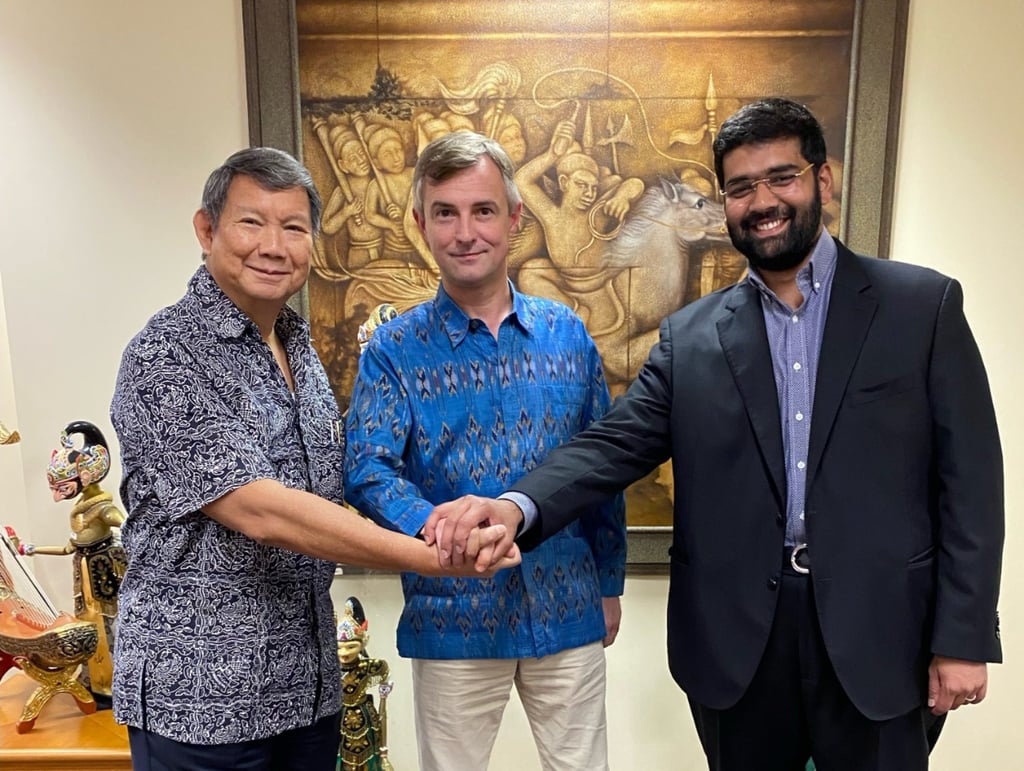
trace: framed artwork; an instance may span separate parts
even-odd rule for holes
[[[299,302],[343,410],[347,406],[358,359],[357,329],[381,303],[402,311],[435,296],[438,271],[411,218],[411,179],[418,151],[434,136],[465,128],[497,138],[512,158],[525,206],[524,224],[512,239],[508,268],[519,290],[563,301],[583,318],[602,356],[613,395],[623,393],[657,340],[659,321],[681,306],[742,278],[747,263],[729,244],[710,146],[722,121],[742,105],[774,94],[806,103],[823,123],[839,194],[825,212],[828,229],[858,251],[887,257],[908,0],[832,0],[779,4],[748,0],[638,2],[634,0],[536,0],[514,3],[491,0],[242,0],[251,143],[281,147],[299,156],[309,168],[325,202],[323,229],[307,289]],[[631,564],[657,564],[667,561],[673,478],[665,466],[626,491]]]

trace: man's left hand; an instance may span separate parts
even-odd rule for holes
[[[952,658],[936,655],[929,666],[928,705],[934,715],[942,715],[963,705],[980,703],[985,698],[987,691],[987,663]]]
[[[606,630],[606,635],[603,641],[604,647],[608,647],[614,643],[620,628],[622,611],[621,606],[620,597],[602,597],[602,606]]]

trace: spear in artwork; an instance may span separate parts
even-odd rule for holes
[[[608,119],[606,125],[607,136],[598,140],[597,145],[602,146],[610,146],[612,157],[612,169],[616,176],[620,174],[617,146],[621,144],[633,147],[633,131],[628,114],[623,116],[622,125],[616,131],[612,115]]]
[[[708,86],[704,102],[706,118],[704,123],[693,129],[677,129],[671,132],[669,139],[669,145],[677,142],[691,146],[701,143],[706,135],[710,137],[710,141],[713,143],[718,131],[717,113],[718,105],[718,99],[713,80],[713,75],[709,73]]]
[[[593,156],[594,140],[594,134],[591,113],[591,104],[588,102],[584,117],[584,122],[581,140],[583,151],[588,156]]]
[[[714,86],[713,73],[709,73],[708,86],[705,99],[705,109],[707,116],[707,130],[712,144],[714,143],[718,129],[717,117],[718,101],[717,94]]]

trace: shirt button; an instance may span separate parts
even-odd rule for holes
[[[798,361],[793,364],[793,368],[796,372],[797,371],[801,370],[802,366]]]
[[[793,323],[797,323],[799,321],[799,317],[798,316],[794,314],[791,318],[791,319]]]
[[[803,413],[801,412],[797,412],[794,418],[798,421],[802,421],[804,417]]]
[[[798,469],[804,469],[806,465],[804,461],[800,461],[796,464]]]
[[[771,590],[777,590],[779,582],[778,576],[771,576],[767,581],[767,587]]]

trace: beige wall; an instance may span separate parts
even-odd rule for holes
[[[54,0],[0,0],[0,144],[3,148],[0,263],[9,332],[10,359],[21,444],[27,512],[5,512],[4,518],[37,543],[58,543],[67,538],[67,504],[53,504],[45,483],[46,464],[64,425],[75,418],[93,421],[114,441],[107,413],[122,348],[153,312],[181,295],[186,281],[199,262],[199,249],[190,225],[206,175],[233,150],[247,143],[240,7],[231,0],[191,0],[179,3]],[[68,568],[39,558],[39,572],[55,597],[67,589]],[[115,488],[121,472],[118,466],[107,479]]]
[[[948,724],[948,733],[936,752],[935,769],[1007,769],[1024,767],[1017,741],[1020,723],[1016,698],[1024,689],[1023,570],[1020,559],[1024,536],[1017,518],[1024,503],[1024,406],[1020,400],[1024,355],[1019,287],[1024,283],[1024,263],[1015,230],[1024,212],[1012,181],[1024,178],[1024,145],[1021,128],[1024,117],[1024,81],[1020,74],[1024,60],[1017,37],[1024,26],[1024,5],[1017,0],[1000,0],[968,6],[936,0],[913,0],[911,10],[908,58],[897,182],[893,255],[902,260],[928,265],[959,278],[964,286],[966,310],[987,364],[1001,429],[1005,465],[1007,529],[1001,610],[1005,665],[990,668],[991,694],[983,708],[962,710]]]
[[[189,223],[206,173],[246,140],[240,16],[235,0],[120,1],[116,0],[0,0],[0,146],[4,147],[0,207],[0,269],[10,348],[0,338],[0,418],[25,437],[20,448],[0,448],[4,511],[0,523],[13,523],[29,541],[57,544],[66,538],[68,505],[51,502],[42,477],[60,428],[70,419],[92,419],[113,438],[106,414],[121,349],[152,312],[179,296],[199,257]],[[1008,664],[992,669],[992,693],[986,706],[964,710],[953,719],[932,763],[935,769],[1014,768],[1015,695],[1024,690],[1020,629],[1022,568],[1016,560],[1022,536],[1015,520],[1024,490],[1018,476],[1024,452],[1024,411],[1015,392],[1024,358],[1016,301],[999,290],[1024,284],[1020,257],[1006,236],[1022,217],[1017,186],[1024,177],[1024,152],[1020,138],[1024,85],[1017,35],[1024,26],[1024,6],[1017,0],[976,4],[973,18],[956,3],[916,0],[912,8],[893,256],[934,267],[958,276],[965,286],[968,312],[989,367],[1004,439],[1007,473],[1008,544],[1002,610]],[[702,764],[682,695],[670,682],[664,656],[664,579],[628,580],[623,633],[609,653],[609,706],[613,767],[620,769],[700,769]],[[394,653],[392,629],[401,600],[394,577],[339,579],[336,597],[357,593],[371,611],[372,651],[393,663],[397,684],[392,711],[392,754],[398,768],[415,768],[408,667]],[[495,770],[533,768],[527,727],[518,709],[510,710],[491,765]],[[38,558],[37,569],[49,594],[66,607],[70,596],[70,566],[58,558]]]

